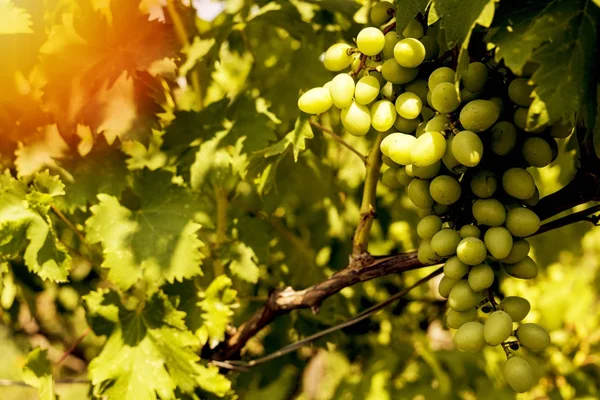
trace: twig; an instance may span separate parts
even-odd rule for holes
[[[90,251],[91,255],[94,255],[95,253],[94,249],[88,244],[84,235],[55,205],[50,205],[51,209],[58,218],[66,224],[69,229],[73,231],[78,238],[81,243]],[[72,247],[66,245],[65,243],[61,241],[68,249]],[[77,253],[81,254],[78,250]],[[87,259],[86,257],[83,258]]]
[[[366,156],[361,153],[351,145],[338,135],[331,130],[320,124],[314,121],[309,120],[309,124],[334,138],[337,142],[355,154],[360,158],[363,163],[366,163]]]
[[[89,327],[71,344],[71,345],[63,354],[56,364],[56,366],[59,366],[75,349],[87,336],[91,331]]]
[[[214,187],[216,206],[217,217],[216,224],[216,246],[218,250],[226,240],[227,216],[228,201],[227,192],[222,188],[215,185]],[[224,267],[220,259],[216,258],[213,262],[214,274],[215,277],[224,274]]]
[[[359,65],[356,69],[356,70],[350,72],[349,75],[352,76],[356,76],[365,66],[367,58],[368,58],[367,55],[363,54],[362,53],[360,57],[360,61]]]
[[[594,214],[600,211],[600,205],[595,205],[584,210],[568,215],[546,223],[541,226],[539,230],[534,234],[537,235],[574,223],[584,221],[594,222],[589,217]]]
[[[393,30],[396,29],[396,22],[393,22],[393,23],[384,28],[382,32],[383,32],[384,35]]]

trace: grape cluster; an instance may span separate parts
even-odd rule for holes
[[[537,276],[538,266],[529,255],[530,246],[526,238],[539,230],[541,221],[533,209],[539,200],[539,191],[527,167],[541,168],[552,162],[558,155],[557,139],[564,139],[572,133],[572,125],[559,123],[532,130],[528,128],[527,120],[534,88],[528,80],[536,65],[526,65],[521,76],[515,76],[490,60],[472,62],[463,70],[458,83],[455,69],[438,59],[440,48],[434,26],[426,31],[416,19],[399,36],[393,28],[393,5],[382,0],[374,5],[369,16],[376,27],[363,28],[356,38],[356,48],[344,43],[333,44],[324,55],[325,68],[340,73],[322,87],[310,89],[299,98],[298,106],[304,113],[319,114],[337,107],[343,127],[352,135],[363,136],[373,130],[387,133],[380,145],[385,169],[381,176],[382,183],[392,189],[406,187],[408,197],[423,215],[416,229],[421,241],[418,251],[418,260],[426,265],[444,262],[444,274],[439,285],[439,294],[448,299],[449,311],[446,316],[447,327],[456,329],[454,340],[456,347],[464,351],[480,351],[486,346],[502,346],[508,358],[503,367],[505,379],[516,392],[526,392],[536,383],[528,361],[512,353],[522,347],[539,352],[550,343],[550,336],[540,325],[520,322],[529,314],[530,303],[522,297],[505,297],[498,303],[491,288],[502,269],[510,276],[521,279],[531,279]],[[478,320],[487,313],[484,323]],[[350,72],[339,72],[350,67]]]

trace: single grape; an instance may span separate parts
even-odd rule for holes
[[[390,135],[384,139],[385,141],[388,137],[393,136],[389,141],[389,145],[387,147],[388,156],[396,163],[402,165],[408,165],[412,163],[411,158],[412,149],[415,145],[418,139],[411,135],[400,133],[395,133]],[[382,140],[382,146],[384,143]],[[382,150],[383,153],[383,147]]]
[[[363,136],[367,134],[371,126],[371,114],[368,108],[354,101],[349,107],[341,110],[340,118],[343,125],[349,133],[355,136]]]
[[[466,104],[461,110],[459,119],[461,124],[466,130],[476,132],[481,132],[491,127],[497,120],[500,114],[497,106],[492,102],[488,100],[473,100]]]
[[[357,46],[360,51],[364,54],[368,56],[374,56],[381,52],[383,49],[385,42],[384,34],[380,29],[373,27],[366,27],[361,30],[358,34],[356,40]]]
[[[405,168],[407,175],[413,178],[415,177],[413,170],[414,165],[413,164],[409,164],[405,166]]]
[[[459,259],[464,263],[470,265],[477,265],[482,263],[485,259],[487,255],[487,250],[485,246],[484,242],[477,238],[472,237],[468,237],[461,240],[458,245],[456,253]]]
[[[515,111],[513,115],[513,121],[516,126],[520,129],[522,130],[526,130],[528,109],[522,107],[518,107]]]
[[[418,138],[423,135],[426,131],[425,129],[426,127],[427,122],[423,121],[425,122],[421,122],[417,127],[415,134],[416,138]]]
[[[427,131],[431,131],[442,132],[449,128],[448,127],[448,126],[450,122],[448,116],[443,114],[439,114],[430,119],[427,123],[425,129]]]
[[[403,185],[398,181],[397,176],[398,169],[396,168],[389,168],[383,172],[381,176],[381,182],[386,186],[389,188],[393,189],[397,189],[402,187]]]
[[[352,103],[355,90],[355,83],[353,78],[349,74],[345,73],[340,73],[333,78],[330,85],[329,89],[332,101],[335,106],[341,109],[349,107]]]
[[[447,228],[444,228],[435,234],[431,239],[430,244],[433,251],[438,255],[442,257],[445,257],[453,255],[456,253],[456,248],[461,239],[460,236],[456,230]]]
[[[517,263],[525,258],[528,254],[530,250],[530,245],[527,239],[518,239],[513,242],[512,248],[508,256],[501,260],[504,263],[509,264],[513,264]]]
[[[529,312],[531,308],[529,301],[524,298],[517,296],[510,296],[505,298],[499,303],[500,308],[510,315],[511,319],[515,322],[519,322],[525,318]]]
[[[309,90],[303,94],[301,96],[298,100],[298,108],[303,112],[310,114],[320,114],[326,112],[333,104],[329,89],[321,87],[317,87]]]
[[[415,80],[405,85],[405,91],[413,93],[417,95],[421,100],[424,105],[427,101],[427,95],[428,89],[426,80]]]
[[[494,273],[492,269],[489,265],[485,264],[480,264],[471,268],[468,275],[468,282],[471,287],[474,291],[479,292],[490,287],[494,281]]]
[[[403,31],[402,34],[405,38],[410,38],[419,39],[424,35],[424,31],[423,27],[420,23],[420,22],[416,20],[412,20]]]
[[[418,178],[425,179],[429,179],[433,178],[437,176],[441,168],[441,162],[437,160],[437,162],[428,166],[422,167],[417,166],[412,164],[412,171],[414,176]]]
[[[526,237],[534,234],[540,228],[540,220],[536,213],[529,209],[523,208],[516,208],[508,211],[506,218],[506,227],[513,236],[520,237]]]
[[[472,206],[472,213],[478,224],[490,226],[501,226],[505,222],[507,213],[501,202],[496,199],[491,198],[489,199],[479,199],[474,202]]]
[[[449,206],[437,203],[434,203],[433,207],[433,211],[435,215],[441,216],[444,215],[448,212],[449,208]]]
[[[529,364],[522,357],[514,356],[505,361],[502,369],[504,377],[507,382],[516,393],[523,393],[529,391],[535,384],[533,372]]]
[[[444,274],[449,278],[453,279],[458,280],[462,278],[466,275],[469,270],[469,266],[461,261],[457,256],[452,256],[445,262],[444,267]]]
[[[449,137],[446,142],[446,150],[443,157],[442,156],[442,161],[445,166],[449,170],[454,174],[460,175],[466,171],[466,167],[459,163],[454,156],[452,152],[452,143],[455,137]]]
[[[535,191],[535,183],[533,178],[529,172],[521,168],[509,168],[503,175],[502,180],[502,184],[505,192],[511,196],[518,199],[523,200],[527,199],[533,196]]]
[[[465,225],[460,229],[459,233],[462,238],[472,237],[479,238],[481,234],[481,232],[479,228],[475,225]]]
[[[477,197],[482,198],[488,198],[492,196],[496,191],[497,187],[497,182],[495,174],[490,171],[486,170],[480,170],[472,176],[470,183],[470,187],[472,191]]]
[[[550,130],[550,136],[554,138],[558,138],[561,139],[569,137],[570,135],[573,131],[573,125],[569,122],[564,123],[564,122],[559,121],[551,125]]]
[[[471,352],[477,352],[482,350],[486,345],[483,333],[484,331],[484,327],[481,323],[474,321],[470,322],[467,322],[460,327],[455,334],[453,340],[457,348],[462,351]]]
[[[422,109],[422,102],[420,98],[415,94],[410,92],[405,92],[398,96],[395,102],[395,106],[398,113],[401,117],[408,119],[413,119],[417,118],[420,114]]]
[[[476,306],[482,298],[482,294],[478,292],[474,292],[466,280],[459,280],[454,286],[450,292],[448,298],[448,304],[453,310],[458,311],[465,311]]]
[[[439,83],[445,82],[454,84],[455,78],[455,72],[451,68],[445,67],[440,67],[433,71],[430,75],[428,79],[428,86],[429,90],[433,90]]]
[[[453,138],[452,147],[452,151],[453,155],[458,162],[467,167],[473,167],[479,164],[483,155],[483,144],[480,138],[474,132],[468,131],[461,131]]]
[[[515,264],[503,264],[504,270],[510,275],[516,278],[523,279],[532,279],[536,277],[538,273],[538,267],[534,260],[527,256],[524,259]]]
[[[502,227],[492,227],[487,230],[484,236],[484,242],[489,252],[494,258],[499,259],[503,259],[509,255],[513,245],[513,239],[511,234],[506,228]]]
[[[399,167],[397,171],[397,180],[404,186],[408,186],[412,180],[413,178],[407,174],[406,169],[405,167]]]
[[[386,82],[381,88],[379,93],[382,97],[383,98],[391,101],[395,98],[395,94],[393,86],[393,84]]]
[[[458,329],[465,324],[469,322],[475,321],[477,318],[477,308],[472,308],[465,311],[459,312],[460,311],[449,310],[446,316],[446,323],[448,327],[454,329]]]
[[[446,175],[439,175],[432,180],[430,186],[430,193],[433,199],[438,203],[446,205],[454,204],[461,197],[461,187],[459,182],[453,177]]]
[[[392,133],[384,137],[380,144],[380,150],[384,156],[389,157],[389,148],[392,142],[398,138],[400,134],[398,133]]]
[[[373,5],[370,11],[370,19],[373,24],[378,26],[383,24],[388,21],[392,18],[392,14],[394,10],[394,6],[392,3],[385,1],[379,1]]]
[[[508,89],[508,95],[512,102],[520,106],[524,107],[528,107],[532,103],[533,99],[531,95],[534,88],[533,86],[528,85],[528,80],[521,78],[516,78],[509,84]]]
[[[492,97],[488,100],[492,102],[497,106],[500,111],[501,116],[502,115],[504,111],[504,102],[502,98],[500,97]]]
[[[440,261],[441,258],[435,253],[431,247],[429,240],[422,240],[419,246],[417,254],[419,262],[426,265],[435,264]]]
[[[531,165],[531,166],[539,168],[547,166],[552,160],[553,157],[551,145],[545,140],[540,137],[529,137],[523,142],[522,153],[525,161]]]
[[[397,116],[395,124],[394,122],[394,127],[400,132],[408,134],[409,133],[413,133],[416,131],[417,127],[419,124],[419,120],[417,119],[407,119],[400,116]]]
[[[394,84],[405,84],[414,80],[418,73],[418,68],[407,68],[400,66],[393,58],[387,60],[383,63],[381,71],[382,75],[385,80]]]
[[[417,235],[422,239],[431,239],[435,234],[441,230],[442,224],[442,220],[438,216],[432,215],[428,215],[420,220],[418,224],[416,229],[417,231]]]
[[[408,196],[411,201],[416,207],[424,209],[428,209],[432,206],[434,201],[429,192],[430,181],[415,178],[411,182],[408,187]]]
[[[490,314],[487,319],[484,326],[484,338],[487,343],[492,346],[496,346],[500,344],[510,337],[513,330],[513,322],[509,314],[504,311],[499,310]]]
[[[438,287],[438,292],[440,296],[446,298],[448,297],[451,290],[456,284],[458,280],[451,279],[446,276],[443,276],[440,281]]]
[[[379,100],[372,105],[370,110],[371,120],[371,124],[375,130],[380,132],[384,132],[392,128],[397,116],[397,112],[393,103],[387,100]]]
[[[353,60],[353,55],[348,52],[351,48],[351,46],[345,43],[338,43],[329,47],[325,53],[324,58],[324,66],[330,71],[340,71],[350,66]]]
[[[383,60],[394,59],[394,50],[395,46],[402,38],[398,36],[395,30],[393,30],[385,34],[384,38],[385,42],[384,41],[383,56]]]
[[[539,352],[545,348],[550,344],[550,337],[548,333],[544,328],[537,324],[530,323],[520,325],[516,331],[516,335],[521,345],[535,352]]]
[[[482,90],[487,82],[489,72],[487,66],[480,62],[473,62],[468,65],[467,69],[461,79],[464,86],[468,91],[474,93]]]
[[[438,132],[426,132],[419,137],[418,137],[411,151],[411,157],[412,163],[418,166],[427,166],[433,164],[442,158],[446,150],[446,141],[443,135]]]
[[[394,57],[397,63],[402,66],[408,68],[414,68],[420,65],[424,61],[426,53],[425,46],[419,40],[412,38],[406,38],[399,41],[394,48]]]
[[[382,159],[383,165],[385,165],[391,167],[398,168],[399,166],[399,164],[395,163],[392,159],[385,155],[382,155]]]
[[[435,59],[439,54],[440,50],[438,42],[435,37],[427,36],[423,36],[420,40],[423,45],[424,45],[425,49],[425,60]]]
[[[460,99],[462,103],[466,103],[479,99],[479,98],[483,93],[483,91],[473,92],[468,91],[468,90],[463,88],[460,93]]]
[[[424,122],[428,122],[435,116],[435,112],[431,109],[429,107],[423,106],[421,112],[421,116]]]
[[[442,82],[437,84],[433,90],[431,95],[432,107],[436,109],[438,112],[445,113],[450,113],[456,110],[460,105],[460,101],[456,92],[456,89],[453,83],[447,82]]]
[[[492,152],[498,155],[503,156],[511,152],[515,147],[517,140],[517,131],[515,126],[511,123],[507,121],[502,121],[497,123],[492,127],[491,132],[492,133],[491,146]]]
[[[533,207],[538,204],[538,203],[540,199],[539,195],[539,191],[536,186],[535,190],[534,195],[528,199],[523,200],[522,202],[523,204],[528,206]]]
[[[380,85],[378,79],[371,75],[366,75],[359,80],[356,84],[354,94],[356,102],[363,105],[367,105],[376,99],[380,91]]]

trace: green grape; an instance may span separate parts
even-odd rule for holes
[[[441,160],[448,170],[455,174],[460,175],[466,171],[466,167],[459,163],[454,156],[452,152],[452,144],[455,137],[450,137],[446,142],[446,150],[444,155]]]
[[[527,107],[532,104],[533,99],[531,95],[534,88],[533,86],[528,85],[528,80],[523,78],[516,78],[509,84],[508,89],[508,93],[509,97],[513,103],[523,107]]]
[[[525,258],[528,254],[530,250],[530,245],[527,239],[518,239],[513,242],[512,248],[508,256],[501,260],[504,263],[509,264],[513,264],[517,263]]]
[[[482,350],[486,345],[483,334],[484,330],[484,326],[480,322],[472,321],[463,324],[455,333],[453,340],[457,348],[462,351],[469,352],[477,352]]]
[[[530,323],[520,325],[516,331],[516,335],[521,345],[535,352],[539,352],[548,346],[551,342],[550,337],[548,333],[544,328],[537,324]]]
[[[404,186],[408,186],[412,180],[413,178],[407,174],[406,169],[405,167],[399,167],[397,171],[397,180]]]
[[[490,314],[487,319],[484,326],[484,338],[487,343],[492,346],[496,346],[500,344],[510,337],[513,330],[513,322],[509,314],[500,310]]]
[[[352,64],[353,60],[353,55],[348,52],[351,48],[351,46],[345,43],[338,43],[329,47],[325,53],[324,58],[324,67],[330,71],[340,71],[346,68]]]
[[[429,179],[433,178],[437,176],[441,168],[441,162],[439,161],[435,163],[428,166],[422,167],[417,166],[412,164],[412,171],[414,176],[418,178],[425,179]]]
[[[492,102],[497,106],[500,111],[500,115],[502,115],[504,111],[504,102],[502,98],[500,97],[492,97],[488,100]]]
[[[429,90],[426,95],[426,101],[427,105],[432,106],[432,90]]]
[[[474,291],[472,289],[466,280],[459,280],[454,286],[450,292],[448,298],[448,304],[453,310],[458,311],[465,311],[478,305],[478,304],[482,297],[482,294]]]
[[[341,109],[349,107],[352,103],[355,90],[355,83],[353,78],[349,74],[345,73],[342,73],[335,76],[332,80],[329,89],[332,101],[335,106]]]
[[[522,130],[526,130],[527,120],[528,108],[518,107],[515,111],[513,115],[513,121],[516,126],[520,129]]]
[[[361,30],[358,34],[356,40],[357,46],[360,51],[364,54],[368,56],[374,56],[381,52],[383,49],[385,42],[384,34],[380,29],[372,27],[366,27]]]
[[[494,258],[499,259],[503,259],[509,255],[513,245],[513,239],[511,234],[506,228],[502,227],[492,227],[487,230],[484,236],[484,242],[489,252]]]
[[[528,199],[523,200],[522,203],[525,205],[532,207],[538,204],[538,203],[540,199],[539,195],[539,191],[536,186],[535,190],[534,195]]]
[[[428,121],[426,125],[425,130],[431,132],[431,131],[442,132],[447,129],[450,122],[448,116],[443,114],[435,116]]]
[[[469,270],[469,266],[461,261],[459,259],[457,256],[452,256],[445,262],[444,267],[444,274],[449,278],[458,280],[463,278]]]
[[[424,45],[425,49],[425,60],[435,59],[439,54],[440,50],[438,42],[436,38],[431,36],[423,36],[420,40],[423,45]]]
[[[486,170],[480,170],[472,176],[470,183],[471,190],[477,197],[482,198],[488,198],[492,196],[496,191],[497,187],[497,182],[495,174],[490,171]]]
[[[456,92],[455,87],[453,83],[445,82],[441,82],[433,89],[431,97],[432,105],[438,112],[445,113],[450,113],[456,110],[460,105],[460,101]]]
[[[403,165],[408,165],[412,163],[411,158],[412,149],[415,145],[417,140],[414,136],[406,134],[400,133],[395,133],[387,137],[394,136],[387,147],[388,155],[392,160],[398,164]]]
[[[400,133],[393,133],[384,137],[380,144],[380,150],[384,156],[389,157],[389,148],[392,142],[399,138]]]
[[[466,89],[463,88],[460,93],[460,99],[462,103],[471,102],[469,101],[477,100],[483,93],[483,91],[475,92],[471,92]]]
[[[418,137],[411,151],[411,162],[417,166],[427,166],[433,164],[442,158],[446,150],[446,141],[443,135],[438,132],[426,132],[419,137]]]
[[[379,100],[372,105],[370,110],[371,118],[371,124],[375,130],[380,132],[384,132],[392,128],[397,116],[397,112],[393,103],[387,100]]]
[[[524,158],[527,163],[534,167],[539,168],[547,166],[553,159],[552,149],[549,143],[545,140],[539,137],[529,137],[523,142],[522,153]]]
[[[440,215],[444,215],[448,212],[449,208],[449,206],[437,203],[434,203],[433,208],[433,210],[434,214],[440,216]]]
[[[456,248],[458,244],[461,239],[460,236],[456,230],[447,228],[444,228],[435,234],[431,239],[430,244],[433,251],[438,255],[442,257],[450,256],[456,253]]]
[[[428,122],[435,116],[435,112],[431,109],[428,107],[424,106],[421,111],[421,115],[424,122]]]
[[[461,79],[465,89],[472,93],[480,91],[483,89],[487,81],[489,72],[487,66],[480,62],[473,62],[468,65],[467,69]]]
[[[430,193],[433,199],[438,203],[446,205],[454,204],[461,197],[461,187],[459,181],[452,177],[447,175],[439,175],[432,180],[430,186]]]
[[[381,178],[381,182],[387,187],[393,189],[397,189],[402,187],[403,185],[398,181],[397,176],[398,169],[391,167],[393,168],[389,168],[382,173]]]
[[[386,82],[382,88],[381,86],[380,92],[381,96],[386,99],[391,101],[395,96],[393,86],[390,82]]]
[[[372,102],[379,95],[380,89],[380,85],[378,79],[371,75],[366,75],[359,80],[356,84],[354,94],[356,102],[362,105],[366,105]]]
[[[528,391],[536,384],[534,377],[533,372],[529,364],[522,357],[514,356],[505,361],[502,369],[504,377],[507,382],[516,393],[523,393]]]
[[[310,114],[320,114],[326,112],[333,104],[331,96],[329,90],[325,88],[321,87],[316,87],[318,88],[313,88],[302,94],[298,101],[298,108],[303,112]]]
[[[385,80],[394,84],[404,84],[414,80],[418,73],[418,68],[406,68],[399,65],[393,58],[392,58],[387,60],[383,63],[381,71],[382,75]]]
[[[367,71],[363,70],[360,72],[364,73],[358,78],[369,75],[375,77],[378,81],[381,87],[388,83],[383,77],[381,73],[376,70]],[[366,67],[376,69],[374,68],[379,68],[383,65],[383,61],[371,61],[369,58],[366,63]]]
[[[446,298],[448,297],[451,290],[456,284],[458,280],[451,279],[446,276],[443,276],[440,281],[438,287],[438,292],[440,296]]]
[[[365,106],[354,101],[349,107],[341,110],[340,118],[343,125],[349,133],[355,136],[363,136],[367,134],[371,126],[371,115],[369,109]]]
[[[413,178],[415,177],[413,170],[413,164],[409,164],[405,166],[405,168],[407,175]]]
[[[465,225],[460,229],[459,233],[462,239],[463,238],[472,237],[479,238],[481,234],[481,232],[479,228],[475,225]]]
[[[331,82],[331,80],[327,82],[326,82],[322,87],[326,89],[330,90],[332,80]]]
[[[468,131],[462,131],[454,136],[451,149],[454,157],[459,163],[467,167],[473,167],[479,164],[482,158],[483,152],[483,144],[480,138],[474,132]]]
[[[488,288],[493,284],[494,280],[494,273],[492,269],[489,265],[485,264],[478,264],[480,265],[473,266],[469,272],[468,277],[468,282],[472,289],[477,292],[481,291]]]
[[[525,318],[528,314],[531,308],[529,301],[524,298],[517,296],[510,296],[504,298],[499,305],[501,309],[508,313],[511,318],[513,322],[519,322]]]
[[[421,100],[423,104],[427,102],[427,95],[428,89],[426,80],[415,80],[405,85],[405,91],[413,93],[417,95]]]
[[[540,228],[540,220],[536,213],[529,209],[523,208],[515,208],[508,211],[506,219],[506,227],[514,237],[526,237],[534,234]]]
[[[445,67],[440,67],[433,71],[430,75],[428,79],[428,86],[429,90],[433,90],[439,83],[445,82],[454,84],[455,78],[455,72],[451,68]]]
[[[419,40],[412,38],[406,38],[399,41],[394,48],[394,57],[397,63],[402,66],[408,68],[414,68],[420,65],[424,61],[426,53],[425,46]]]
[[[80,304],[81,297],[79,293],[78,293],[76,289],[70,286],[63,286],[59,289],[57,299],[60,303],[66,310],[73,311],[77,309]]]
[[[440,257],[436,254],[431,247],[429,240],[422,240],[419,246],[417,254],[419,262],[426,265],[435,264],[440,261]]]
[[[405,92],[398,96],[395,102],[395,106],[398,113],[401,117],[408,119],[413,119],[417,118],[420,114],[422,109],[422,102],[420,98],[415,94],[410,92]]]
[[[430,181],[415,178],[411,182],[408,187],[408,196],[411,201],[415,206],[419,208],[426,209],[430,208],[433,204],[433,200],[429,192]]]
[[[423,135],[426,131],[425,129],[426,127],[426,123],[428,122],[421,122],[417,127],[415,134],[416,138],[418,138]]]
[[[477,318],[477,308],[472,308],[465,311],[459,312],[460,311],[449,310],[446,316],[446,323],[449,328],[455,329],[459,329],[463,325],[469,322],[475,321]]]
[[[523,67],[520,75],[518,76],[527,77],[531,77],[536,70],[538,69],[539,65],[539,64],[533,62],[527,61]]]
[[[487,250],[485,246],[484,242],[477,238],[472,237],[468,237],[461,240],[458,245],[456,253],[459,260],[468,265],[477,265],[482,263],[485,259],[487,255]]]
[[[435,234],[441,230],[442,226],[442,220],[438,216],[432,215],[428,215],[420,220],[418,224],[416,230],[417,230],[417,234],[421,239],[425,239],[430,240]]]
[[[513,168],[506,170],[502,177],[502,183],[504,191],[509,195],[517,199],[524,200],[532,197],[535,192],[535,183],[533,178],[529,172],[521,168]]]
[[[496,199],[491,198],[489,199],[479,199],[474,202],[472,206],[472,213],[474,217],[479,225],[496,226],[501,226],[505,222],[507,213],[501,202]]]
[[[424,30],[422,25],[416,20],[412,20],[403,31],[402,34],[405,38],[409,38],[420,39],[424,34]]]
[[[387,156],[386,155],[382,155],[382,160],[384,165],[386,165],[390,167],[398,168],[400,166],[397,164]]]
[[[498,107],[492,102],[488,100],[473,100],[466,104],[461,111],[459,119],[461,124],[466,130],[476,132],[481,132],[491,127],[497,120],[500,115]]]
[[[504,270],[510,275],[516,278],[523,279],[532,279],[536,277],[538,273],[538,267],[534,260],[527,256],[524,259],[515,264],[503,264]]]
[[[569,122],[564,123],[559,121],[551,125],[550,130],[550,137],[561,139],[569,137],[573,131],[573,125]]]
[[[402,38],[398,36],[395,30],[393,30],[385,34],[384,39],[385,41],[383,51],[383,59],[386,60],[394,58],[394,49],[396,45]]]
[[[400,116],[397,116],[395,124],[394,122],[394,127],[400,132],[407,134],[415,132],[419,124],[419,120],[417,119],[407,119]]]
[[[498,155],[503,156],[511,152],[515,147],[517,140],[517,131],[515,126],[511,123],[507,121],[501,121],[494,125],[491,130],[492,135],[491,142],[491,148],[494,153]]]
[[[374,4],[370,11],[370,19],[373,24],[378,26],[383,24],[392,18],[392,14],[394,10],[394,6],[392,3],[385,1],[381,1]]]

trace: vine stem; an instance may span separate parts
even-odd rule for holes
[[[216,242],[217,248],[220,248],[223,243],[227,240],[226,234],[227,222],[227,218],[228,198],[226,190],[216,185],[214,188],[215,193],[217,218],[216,221]],[[214,259],[213,266],[215,277],[225,273],[223,264],[220,259]]]
[[[355,154],[360,158],[362,162],[366,164],[367,157],[358,151],[358,150],[348,143],[341,137],[335,133],[330,129],[312,120],[309,120],[309,124],[314,127],[329,135],[336,141],[341,145],[345,147],[349,150]]]
[[[60,365],[75,349],[87,336],[91,331],[91,327],[89,327],[85,329],[85,330],[71,345],[63,354],[56,364],[56,366]]]

